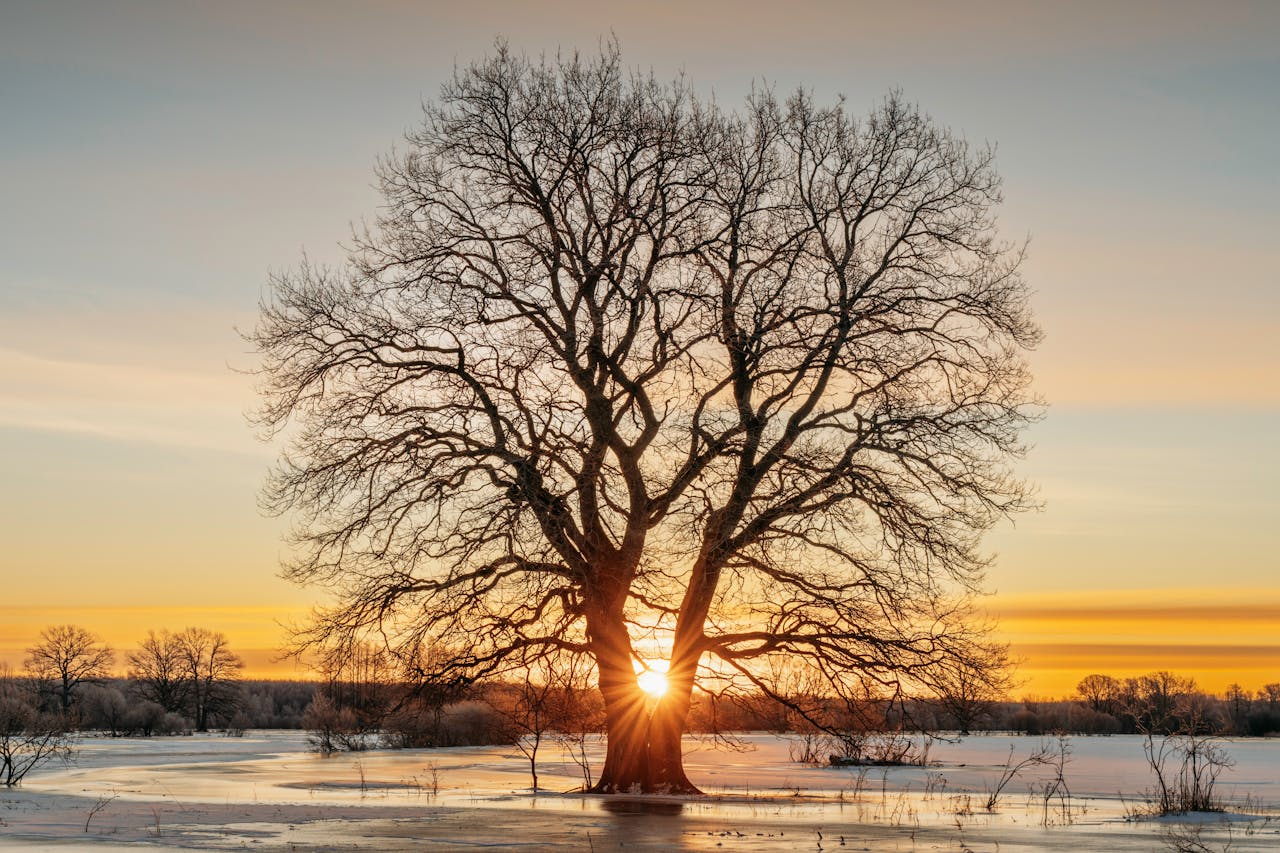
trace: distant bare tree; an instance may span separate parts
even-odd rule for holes
[[[139,648],[128,656],[130,667],[127,675],[133,682],[134,688],[143,699],[155,702],[169,712],[180,712],[184,710],[191,687],[191,666],[187,657],[185,645],[180,637],[163,628],[160,632],[148,631],[147,637],[139,643]]]
[[[1083,702],[1092,710],[1099,713],[1114,714],[1118,711],[1123,690],[1123,684],[1115,678],[1104,674],[1090,674],[1082,679],[1077,686],[1077,692]]]
[[[1145,734],[1191,733],[1199,725],[1205,723],[1205,716],[1198,704],[1192,701],[1197,689],[1194,679],[1161,670],[1125,680],[1122,701],[1123,708],[1137,732]]]
[[[345,271],[303,267],[275,278],[252,339],[263,356],[265,430],[291,429],[292,443],[265,496],[270,510],[297,513],[297,551],[286,576],[332,589],[339,603],[319,613],[302,646],[349,647],[377,634],[398,654],[465,636],[468,645],[425,676],[447,682],[510,670],[537,654],[584,653],[592,657],[606,710],[608,745],[596,792],[696,790],[682,770],[681,739],[697,679],[730,682],[771,695],[769,658],[808,657],[835,695],[902,691],[947,665],[988,671],[1004,662],[968,605],[985,565],[980,533],[1031,502],[1007,466],[1034,411],[1022,352],[1038,340],[1018,270],[1022,251],[998,241],[993,213],[1001,193],[990,150],[970,148],[894,94],[862,120],[800,92],[783,102],[757,92],[741,114],[727,114],[685,88],[627,72],[614,45],[597,57],[531,62],[500,46],[493,57],[457,71],[402,153],[381,163],[382,215],[360,234]],[[668,656],[670,689],[653,708],[636,686],[636,661]]]
[[[397,685],[399,679],[395,661],[382,647],[369,643],[363,643],[354,647],[328,651],[318,662],[317,667],[325,682],[327,696],[337,708],[353,712],[362,732],[375,732],[380,729],[398,694],[402,692]]]
[[[226,637],[222,633],[200,628],[188,628],[175,636],[181,651],[181,660],[188,686],[187,701],[198,731],[208,730],[212,714],[230,711],[235,704],[238,675],[243,666],[241,659],[230,651]]]
[[[28,650],[24,664],[30,675],[55,694],[63,715],[70,713],[75,692],[81,684],[101,682],[110,676],[109,669],[114,659],[114,653],[93,634],[79,626],[59,625],[44,629],[40,636],[40,642]]]
[[[1228,686],[1224,699],[1226,706],[1227,715],[1230,721],[1233,732],[1237,734],[1247,734],[1249,729],[1248,722],[1249,715],[1252,709],[1252,697],[1249,691],[1243,688],[1236,682]]]

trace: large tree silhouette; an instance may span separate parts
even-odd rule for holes
[[[695,685],[772,691],[779,660],[820,673],[835,695],[903,690],[959,665],[979,677],[1002,660],[967,605],[985,566],[978,536],[998,518],[1028,505],[1026,489],[1006,468],[1031,412],[1022,352],[1038,339],[1018,272],[1021,251],[998,241],[993,214],[1000,192],[990,150],[970,148],[893,94],[863,120],[799,93],[782,102],[760,91],[736,114],[624,68],[614,46],[593,57],[530,62],[499,45],[494,56],[455,73],[406,145],[378,168],[385,204],[377,221],[358,232],[345,269],[308,266],[275,277],[253,339],[263,356],[263,425],[292,439],[266,493],[271,510],[295,513],[298,547],[287,576],[332,589],[336,604],[319,611],[303,642],[332,647],[380,636],[425,680],[466,680],[498,672],[538,654],[589,653],[607,709],[608,754],[595,791],[692,791],[681,761],[681,736]],[[636,688],[637,661],[666,658],[670,690],[655,702]]]

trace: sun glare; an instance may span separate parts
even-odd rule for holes
[[[668,682],[666,671],[668,665],[666,661],[657,660],[648,662],[637,674],[637,683],[641,690],[653,698],[661,698],[668,689]]]

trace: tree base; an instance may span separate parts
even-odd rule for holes
[[[704,792],[686,780],[673,782],[664,782],[655,784],[638,781],[627,783],[599,781],[583,793],[615,796],[620,795],[664,795],[687,796],[704,796]]]

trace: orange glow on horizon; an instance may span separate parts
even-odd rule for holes
[[[1183,590],[1151,591],[1135,590],[1043,593],[993,597],[987,604],[999,621],[998,638],[1011,644],[1011,655],[1018,663],[1015,697],[1066,698],[1084,676],[1098,672],[1120,678],[1163,669],[1194,678],[1203,691],[1221,694],[1234,682],[1251,691],[1280,680],[1280,590]],[[0,662],[17,672],[42,629],[54,624],[73,623],[96,633],[116,651],[115,671],[122,676],[127,669],[127,656],[149,629],[203,627],[227,634],[232,650],[245,661],[244,678],[310,679],[317,675],[307,666],[281,656],[290,625],[306,621],[306,607],[187,607],[107,606],[81,607],[0,606]],[[658,697],[665,684],[665,659],[636,661],[637,678],[645,692]]]
[[[1221,694],[1234,682],[1251,691],[1280,680],[1280,647],[1276,630],[1280,622],[1280,590],[1118,590],[1044,593],[992,599],[990,609],[999,618],[999,636],[1011,644],[1011,654],[1019,663],[1017,696],[1062,697],[1071,695],[1082,677],[1097,672],[1123,678],[1163,669],[1194,678],[1202,691]]]
[[[288,633],[287,625],[304,622],[310,609],[301,607],[233,606],[101,606],[43,607],[33,606],[0,606],[0,665],[7,664],[14,671],[20,670],[28,648],[35,644],[43,628],[58,624],[74,624],[91,631],[115,651],[114,673],[123,676],[129,667],[127,657],[149,630],[180,630],[187,627],[200,627],[226,634],[231,648],[246,664],[240,675],[247,679],[309,679],[317,676],[308,666],[282,656]]]

